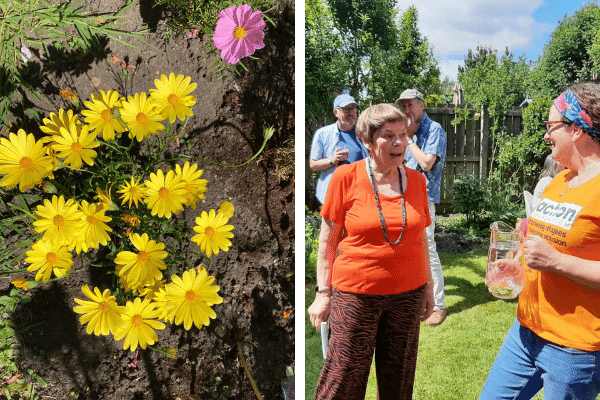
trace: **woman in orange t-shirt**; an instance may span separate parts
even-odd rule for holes
[[[403,167],[404,156],[408,143],[407,118],[392,104],[381,104],[370,107],[361,114],[356,124],[356,133],[369,152],[368,158],[349,165],[340,166],[332,177],[321,213],[323,219],[319,241],[316,299],[308,309],[313,327],[320,329],[320,323],[330,318],[331,333],[327,358],[317,386],[315,399],[364,399],[373,353],[375,358],[379,396],[381,400],[412,399],[420,323],[430,316],[434,305],[429,264],[427,236],[425,230],[430,221],[425,178],[419,172]]]
[[[553,159],[567,168],[556,176],[547,186],[540,201],[530,215],[527,227],[527,237],[523,243],[527,277],[526,285],[519,298],[516,320],[508,332],[480,396],[480,400],[497,399],[531,399],[543,386],[545,399],[564,399],[595,400],[600,392],[600,120],[600,86],[593,83],[577,84],[556,98],[550,110],[544,140],[551,144]],[[503,261],[509,268],[511,261]]]

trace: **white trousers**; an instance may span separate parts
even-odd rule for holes
[[[430,262],[433,282],[433,291],[435,303],[434,309],[442,310],[446,308],[445,303],[444,278],[441,263],[436,248],[436,243],[434,238],[435,224],[435,202],[429,202],[429,209],[432,222],[431,225],[426,228],[426,232],[428,237]]]

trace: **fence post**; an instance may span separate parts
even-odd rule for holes
[[[487,176],[488,164],[489,139],[490,131],[490,125],[489,116],[484,106],[482,106],[481,109],[480,141],[480,153],[479,162],[480,166],[479,171],[479,179],[482,179]]]

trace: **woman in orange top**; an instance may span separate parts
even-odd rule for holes
[[[392,104],[381,104],[370,107],[361,114],[356,124],[356,134],[370,153],[367,159],[339,167],[332,177],[321,213],[323,219],[319,242],[316,299],[308,309],[313,327],[320,329],[320,323],[330,318],[331,333],[327,358],[318,383],[315,399],[364,399],[373,353],[375,357],[379,395],[381,400],[412,399],[420,323],[430,316],[434,305],[429,266],[427,237],[425,229],[430,223],[425,179],[421,174],[402,165],[407,144],[407,118]]]
[[[527,282],[518,302],[517,319],[505,339],[479,399],[531,399],[543,386],[545,399],[595,399],[600,392],[600,125],[600,86],[592,83],[577,84],[559,96],[551,107],[544,140],[552,145],[552,158],[567,168],[556,176],[545,189],[541,200],[530,215],[527,228],[527,238],[523,244],[527,275]]]

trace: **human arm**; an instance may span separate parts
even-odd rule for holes
[[[349,150],[345,150],[339,147],[338,147],[335,152],[333,156],[329,158],[324,158],[317,160],[310,159],[309,162],[310,169],[316,172],[326,170],[330,168],[334,167],[338,165],[340,161],[345,160],[348,156]]]
[[[342,226],[324,218],[323,217],[319,239],[319,245],[317,261],[317,286],[328,289],[317,292],[314,301],[308,310],[312,325],[318,330],[320,330],[320,324],[328,319],[330,313],[331,303],[331,287],[332,267],[337,253],[338,247],[342,232]]]
[[[428,281],[426,287],[424,299],[423,310],[421,316],[421,321],[427,320],[431,315],[433,311],[435,304],[433,292],[433,281],[430,264],[429,249],[428,239],[426,231],[424,231],[423,236],[424,247],[426,255],[426,266]]]
[[[536,270],[556,272],[578,283],[598,289],[600,289],[600,261],[587,260],[560,252],[549,243],[538,236],[534,235],[528,235],[527,239],[523,241],[524,257],[528,267]]]
[[[416,142],[412,142],[414,143],[408,145],[408,149],[409,148],[413,156],[420,166],[422,170],[426,172],[430,170],[433,166],[438,157],[436,155],[428,154],[424,152],[417,146]]]

